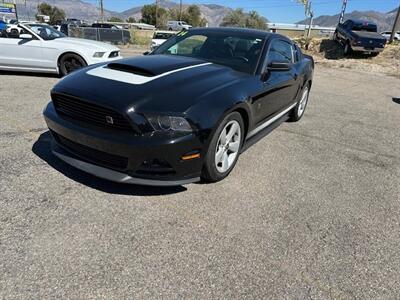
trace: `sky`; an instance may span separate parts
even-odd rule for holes
[[[247,11],[251,10],[255,10],[267,18],[272,22],[289,23],[293,23],[305,18],[303,6],[298,4],[296,0],[190,0],[183,0],[183,4],[218,4],[235,8],[243,8]],[[360,10],[373,10],[383,12],[387,12],[392,10],[400,5],[400,0],[348,0],[347,11]],[[311,0],[315,16],[324,15],[331,15],[339,13],[342,5],[343,0]],[[155,3],[155,0],[103,0],[106,9],[120,12],[127,9],[145,4]],[[84,0],[95,4],[99,2],[95,0]],[[174,1],[179,3],[179,0]]]

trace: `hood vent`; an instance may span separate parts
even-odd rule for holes
[[[151,77],[156,76],[156,74],[148,70],[138,67],[131,65],[124,64],[118,63],[111,63],[106,66],[109,68],[109,69],[121,71],[129,73],[143,76],[147,77]]]

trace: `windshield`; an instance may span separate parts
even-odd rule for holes
[[[257,37],[253,35],[230,33],[222,33],[210,32],[198,34],[190,32],[183,32],[170,39],[150,54],[176,55],[197,58],[218,64],[226,66],[238,71],[253,74],[257,66],[262,50],[264,42],[264,36]]]
[[[25,24],[25,26],[32,30],[35,33],[45,40],[51,40],[59,38],[66,37],[66,35],[56,30],[52,27],[48,25],[42,24]]]

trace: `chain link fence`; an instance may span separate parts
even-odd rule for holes
[[[68,26],[68,36],[77,38],[81,38],[99,41],[112,43],[118,45],[126,45],[132,41],[131,36],[131,31],[124,29],[114,29],[83,27]]]

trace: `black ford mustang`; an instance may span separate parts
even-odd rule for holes
[[[153,185],[180,185],[204,179],[213,183],[226,177],[234,167],[243,147],[270,125],[288,113],[289,119],[295,122],[301,118],[305,110],[312,82],[314,65],[313,59],[301,53],[300,49],[288,39],[280,35],[254,30],[222,28],[210,28],[185,31],[170,39],[148,55],[93,66],[77,71],[60,81],[51,92],[52,101],[46,107],[44,113],[45,119],[54,139],[53,153],[68,164],[100,177],[119,182]]]

